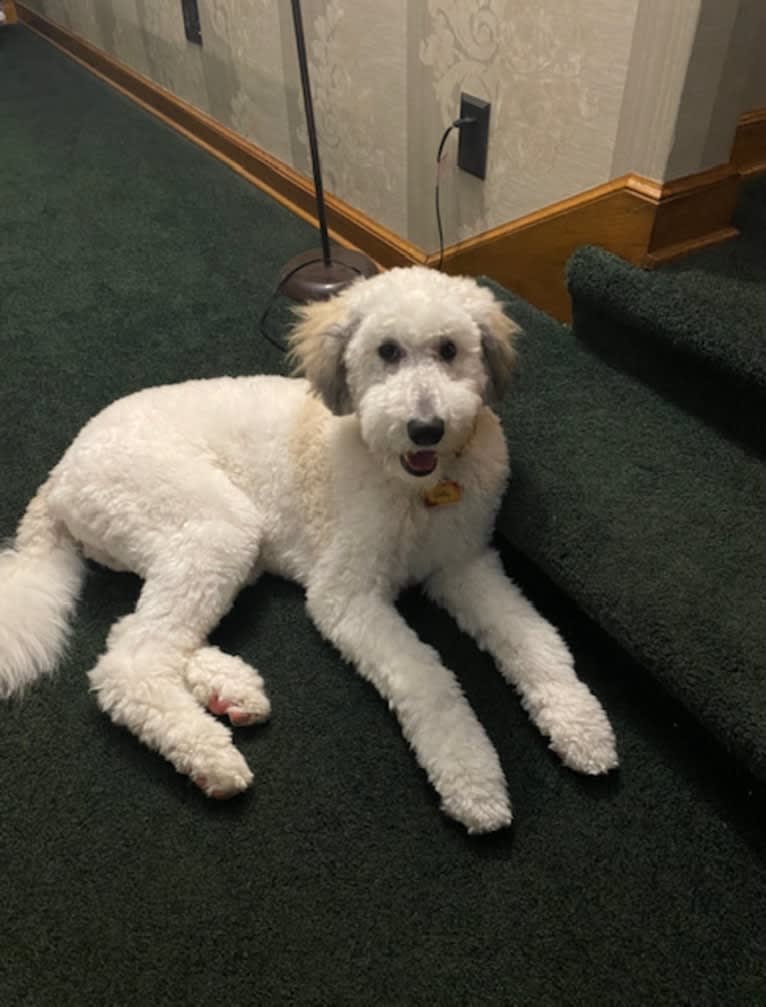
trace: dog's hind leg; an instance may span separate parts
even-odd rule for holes
[[[192,693],[195,666],[199,671],[215,648],[206,647],[206,637],[229,608],[250,571],[258,549],[260,532],[257,520],[230,522],[216,513],[194,513],[173,530],[160,529],[156,538],[162,543],[146,571],[146,580],[135,611],[116,623],[108,637],[106,650],[89,676],[100,706],[117,723],[128,727],[139,739],[169,760],[179,772],[189,775],[209,796],[228,797],[248,787],[253,776],[244,759],[232,743],[230,730],[204,710]],[[239,668],[235,657],[223,662],[219,651],[218,664],[233,662]]]
[[[192,694],[195,683],[186,680],[187,667],[202,664],[210,633],[230,607],[239,589],[253,577],[264,533],[264,522],[256,505],[203,451],[167,430],[160,438],[154,417],[149,411],[146,416],[129,414],[125,422],[87,427],[60,462],[51,490],[51,508],[75,541],[82,543],[88,554],[115,568],[136,571],[145,582],[135,611],[116,623],[108,637],[106,649],[89,675],[99,705],[117,723],[129,728],[140,740],[166,757],[177,770],[192,777],[210,796],[228,796],[248,787],[253,775],[232,742],[230,730],[204,709],[212,696]],[[235,659],[225,660],[218,660],[242,671]]]

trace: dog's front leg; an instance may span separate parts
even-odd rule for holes
[[[397,715],[404,734],[441,799],[443,810],[473,833],[494,831],[510,824],[511,814],[503,772],[492,744],[476,718],[452,673],[442,664],[437,653],[422,642],[397,612],[392,602],[377,594],[339,595],[336,583],[314,583],[308,594],[308,610],[321,633],[335,645],[377,689]]]
[[[571,654],[558,633],[533,607],[505,574],[496,551],[488,550],[467,564],[443,570],[431,577],[426,586],[429,595],[453,615],[461,628],[473,636],[481,647],[491,653],[504,677],[515,686],[531,719],[550,740],[551,747],[571,769],[590,774],[605,773],[618,763],[613,731],[599,702],[576,675]]]

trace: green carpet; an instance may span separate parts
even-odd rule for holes
[[[507,408],[512,434],[523,445],[536,435],[544,456],[518,471],[503,527],[514,540],[761,778],[766,780],[766,617],[764,606],[766,471],[762,457],[766,400],[766,343],[763,326],[766,304],[766,181],[746,186],[737,214],[742,237],[659,272],[642,271],[599,249],[583,248],[574,255],[567,270],[573,304],[573,334],[551,325],[545,340],[529,339],[525,363],[531,374]]]
[[[513,482],[499,521],[503,534],[537,564],[675,695],[762,779],[766,779],[766,620],[764,613],[766,470],[760,459],[735,442],[712,433],[706,422],[598,356],[567,330],[527,306],[520,306],[515,313],[526,328],[519,379],[503,410],[515,464]]]
[[[588,247],[576,251],[567,267],[575,333],[598,350],[604,358],[635,375],[724,433],[766,454],[766,430],[761,420],[766,402],[766,338],[763,331],[766,314],[766,179],[744,185],[735,219],[741,230],[738,238],[655,271],[638,269],[603,249]]]
[[[760,1004],[766,1000],[766,867],[763,846],[764,795],[684,711],[527,563],[508,556],[525,587],[571,641],[582,676],[604,701],[618,733],[623,769],[609,780],[584,780],[560,768],[484,655],[414,592],[402,608],[412,625],[445,655],[498,748],[509,779],[517,820],[509,833],[473,840],[443,818],[383,701],[320,640],[305,618],[300,590],[272,578],[244,591],[216,641],[261,667],[273,700],[274,720],[266,727],[237,733],[256,774],[255,791],[228,805],[214,804],[97,711],[84,679],[112,622],[136,601],[137,579],[92,568],[70,653],[58,676],[0,711],[0,864],[0,1000],[7,1005],[311,1004],[315,1005],[511,1003],[515,1005]],[[21,28],[0,34],[0,535],[11,534],[28,498],[85,419],[111,399],[148,383],[281,367],[279,355],[257,335],[257,318],[282,261],[316,240],[309,228]],[[512,441],[517,455],[515,492],[530,501],[550,542],[560,527],[566,543],[568,498],[535,496],[527,477],[532,457],[554,471],[562,462],[532,423],[532,377],[544,345],[563,360],[538,385],[544,412],[560,381],[558,425],[586,462],[600,451],[598,434],[612,423],[570,387],[586,379],[586,362],[567,380],[564,330],[514,300],[528,330]],[[601,471],[583,463],[575,475],[583,490]],[[606,553],[617,528],[603,534]]]
[[[647,271],[633,267],[602,249],[584,248],[574,254],[567,273],[576,307],[584,314],[587,309],[596,310],[618,324],[612,337],[622,344],[620,337],[629,327],[676,352],[680,371],[696,364],[717,375],[720,395],[750,389],[766,396],[766,339],[763,332],[766,315],[766,180],[756,180],[743,185],[735,218],[741,234],[734,240],[693,255],[658,270]]]

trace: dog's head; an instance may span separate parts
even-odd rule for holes
[[[337,415],[357,413],[364,442],[385,466],[407,479],[424,480],[438,473],[442,459],[463,449],[472,434],[477,415],[484,404],[498,402],[504,392],[514,363],[513,336],[519,331],[490,291],[469,278],[448,276],[424,267],[398,268],[355,283],[330,300],[298,308],[300,320],[289,338],[297,373],[304,374],[330,410]]]

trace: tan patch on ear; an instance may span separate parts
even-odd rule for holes
[[[307,377],[315,394],[319,396],[335,415],[346,415],[354,409],[348,387],[344,356],[345,350],[354,328],[347,309],[345,299],[342,294],[328,301],[314,303],[298,308],[296,313],[300,319],[289,336],[290,356],[294,374]]]
[[[517,356],[515,346],[516,338],[522,332],[517,323],[507,315],[500,304],[496,303],[490,311],[487,323],[492,337],[502,346],[507,365],[510,371],[515,364]]]
[[[289,358],[293,373],[297,376],[306,376],[312,384],[321,372],[324,358],[326,337],[331,334],[333,329],[342,330],[347,316],[345,305],[341,296],[326,300],[296,307],[295,312],[299,320],[288,336]]]
[[[488,381],[488,401],[498,402],[502,398],[516,363],[517,356],[515,348],[515,340],[521,331],[519,326],[504,312],[501,305],[495,302],[482,318],[482,345]]]

